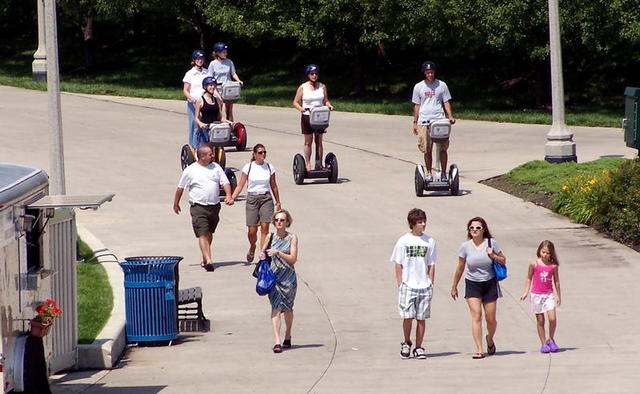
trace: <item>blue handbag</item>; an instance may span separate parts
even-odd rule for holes
[[[275,286],[276,282],[276,278],[270,267],[271,257],[267,256],[266,255],[265,259],[260,260],[258,264],[258,277],[256,285],[256,291],[258,295],[263,296],[269,293]]]
[[[492,259],[492,263],[495,275],[495,277],[497,281],[501,281],[507,278],[507,269],[506,265],[501,264],[496,261]],[[491,240],[492,239],[488,238],[488,246],[491,247]]]

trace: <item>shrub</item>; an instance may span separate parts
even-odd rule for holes
[[[612,171],[608,170],[581,174],[568,179],[563,185],[554,199],[552,207],[555,211],[567,216],[574,221],[581,223],[592,225],[609,234],[618,241],[634,246],[640,246],[640,158],[632,160],[626,160],[617,168]]]

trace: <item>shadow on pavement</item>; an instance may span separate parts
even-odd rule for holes
[[[292,350],[304,348],[316,348],[323,347],[326,345],[322,344],[308,344],[298,345],[292,344],[292,347],[289,349]]]
[[[108,387],[104,387],[104,384],[64,384],[62,385],[55,385],[51,387],[52,393],[99,393],[114,394],[118,393],[137,394],[155,394],[160,392],[167,387],[166,385],[160,386],[154,386],[136,387],[130,386]]]
[[[442,357],[443,357],[460,354],[460,352],[442,352],[440,353],[427,353],[427,358]]]

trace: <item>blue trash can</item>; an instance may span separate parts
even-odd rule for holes
[[[176,256],[143,256],[141,257],[129,257],[119,264],[124,272],[125,303],[126,317],[126,333],[128,342],[161,341],[169,341],[177,338],[177,308],[175,292],[175,275],[174,268],[183,258]]]

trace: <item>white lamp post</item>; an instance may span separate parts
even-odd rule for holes
[[[35,81],[41,82],[45,82],[47,69],[46,64],[46,55],[45,32],[44,0],[36,0],[37,4],[38,28],[38,47],[36,51],[33,55],[34,59],[32,63],[32,76]]]
[[[49,174],[50,178],[51,194],[56,195],[62,195],[66,193],[65,180],[63,141],[60,96],[58,54],[57,27],[56,4],[56,0],[44,0],[46,20],[45,18],[47,56],[46,57],[48,105],[48,120],[50,131],[50,165]]]
[[[548,0],[549,14],[550,44],[551,76],[552,98],[552,114],[553,118],[551,128],[546,137],[547,141],[545,147],[545,160],[552,163],[557,163],[571,161],[577,161],[576,150],[576,144],[572,141],[573,135],[565,124],[564,93],[563,85],[562,62],[560,35],[560,25],[558,7],[558,0]]]

